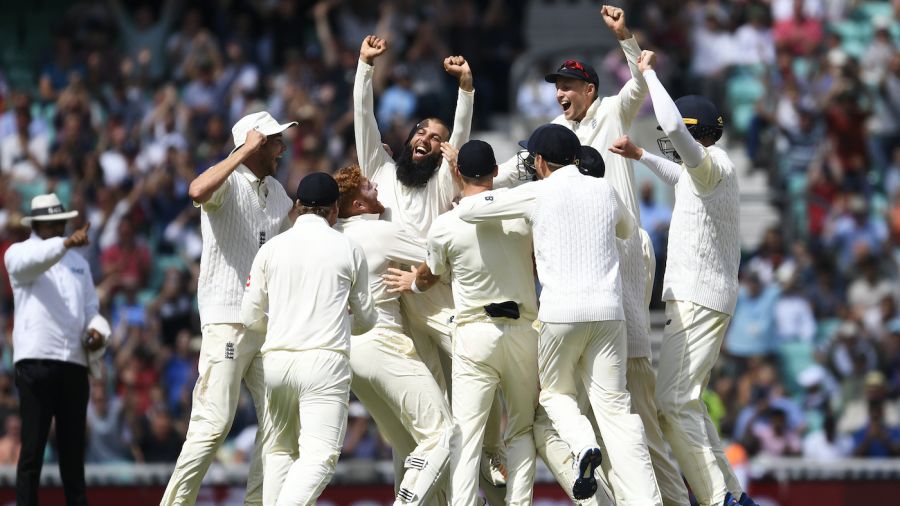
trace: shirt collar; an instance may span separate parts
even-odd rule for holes
[[[577,166],[573,165],[568,165],[558,169],[555,171],[553,171],[549,177],[559,174],[567,176],[571,176],[576,174],[580,176],[584,176],[579,170]]]
[[[242,164],[237,167],[236,172],[246,178],[248,182],[252,183],[256,183],[260,181],[260,180],[249,168]]]
[[[337,222],[343,224],[363,221],[375,221],[380,219],[380,215],[376,214],[361,214],[353,216],[346,218],[339,218]]]
[[[319,223],[328,226],[328,222],[323,217],[313,214],[305,214],[296,218],[294,223],[294,227],[303,224],[314,224]]]

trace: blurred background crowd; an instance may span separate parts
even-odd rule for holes
[[[34,195],[53,191],[80,213],[73,226],[91,221],[91,245],[82,252],[91,264],[104,312],[115,327],[102,379],[93,381],[89,410],[88,462],[172,462],[177,457],[187,425],[199,346],[196,288],[200,251],[199,213],[186,195],[189,181],[231,151],[230,126],[246,113],[266,109],[281,121],[300,121],[286,139],[288,149],[277,175],[290,194],[305,173],[334,170],[354,161],[351,94],[360,41],[371,32],[387,38],[392,48],[376,69],[376,113],[385,141],[397,152],[415,118],[452,116],[456,85],[440,66],[444,55],[464,54],[475,72],[475,131],[495,129],[496,117],[545,122],[559,112],[552,86],[511,82],[511,65],[528,48],[521,2],[510,0],[411,1],[320,0],[230,0],[130,2],[109,1],[65,2],[52,13],[4,17],[0,24],[0,44],[5,47],[0,77],[0,252],[31,234],[18,223]],[[674,97],[689,92],[708,94],[725,112],[729,150],[746,154],[746,174],[764,173],[780,221],[743,254],[740,301],[705,399],[736,464],[756,455],[802,455],[819,459],[900,455],[900,191],[900,2],[838,0],[620,1],[642,46],[661,53],[660,72]],[[17,462],[19,428],[10,343],[13,304],[8,279],[4,271],[0,303],[0,465]],[[361,405],[353,403],[343,458],[386,458],[390,454]],[[671,209],[648,183],[641,188],[643,224],[653,237],[662,274]],[[244,396],[220,461],[244,462],[252,449],[256,421],[249,396]],[[613,46],[597,70],[615,85],[629,77],[619,49]],[[55,459],[51,437],[47,459]]]

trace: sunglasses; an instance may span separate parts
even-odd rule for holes
[[[570,60],[565,61],[559,68],[557,71],[558,72],[565,70],[575,71],[580,73],[584,78],[590,81],[592,76],[586,71],[584,66],[579,62],[575,60]]]

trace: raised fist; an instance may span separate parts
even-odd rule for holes
[[[374,60],[381,55],[387,50],[387,43],[385,40],[370,34],[362,42],[360,50],[360,59],[367,64],[372,65],[374,64]]]
[[[460,56],[451,56],[446,58],[443,63],[445,71],[456,78],[459,83],[459,87],[467,91],[473,91],[472,73],[468,63],[464,57]]]
[[[631,141],[628,136],[622,136],[614,141],[612,146],[608,148],[610,152],[634,160],[639,160],[643,154],[643,150],[632,142]]]
[[[656,56],[654,52],[647,50],[643,50],[640,55],[638,59],[638,67],[641,72],[644,72],[648,70],[652,70],[656,62]]]
[[[88,230],[90,229],[91,223],[87,220],[84,225],[72,233],[69,237],[64,240],[64,245],[66,248],[81,247],[89,244]]]

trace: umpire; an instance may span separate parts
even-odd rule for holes
[[[78,215],[77,211],[66,211],[55,194],[37,195],[32,201],[31,215],[22,219],[23,226],[31,225],[33,233],[29,239],[11,246],[4,257],[13,290],[15,304],[13,338],[15,378],[20,400],[22,450],[18,461],[16,481],[16,504],[21,505],[36,505],[44,452],[51,422],[55,417],[60,469],[67,505],[87,505],[84,473],[86,412],[89,395],[88,369],[91,358],[98,359],[109,333],[109,325],[98,313],[98,301],[88,262],[72,249],[87,245],[89,222],[65,238],[66,221]]]

